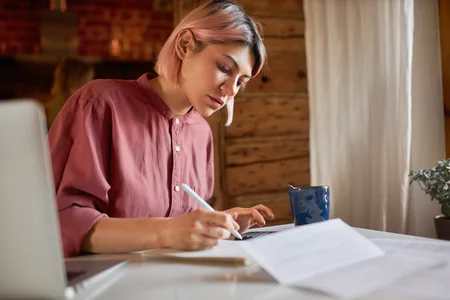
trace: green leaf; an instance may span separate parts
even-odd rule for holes
[[[447,217],[450,217],[450,205],[449,203],[446,203],[442,204],[441,208],[441,212]]]

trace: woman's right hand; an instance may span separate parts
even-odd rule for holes
[[[183,250],[198,250],[207,249],[217,245],[220,239],[229,239],[232,229],[238,230],[239,226],[228,213],[199,209],[185,215],[168,219],[166,221],[160,232],[162,244],[165,248],[169,248]]]

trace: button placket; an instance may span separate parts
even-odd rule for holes
[[[179,118],[175,118],[172,123],[172,147],[173,151],[172,156],[173,156],[172,177],[172,199],[171,212],[175,214],[179,214],[182,210],[182,195],[180,191],[181,190],[180,186],[182,182],[180,182],[181,178],[181,161],[182,157],[179,154],[181,148],[179,145],[180,129],[181,127]]]

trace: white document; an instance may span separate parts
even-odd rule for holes
[[[225,258],[242,257],[251,258],[247,254],[239,245],[240,241],[220,240],[218,245],[210,249],[197,251],[175,251],[169,254],[173,256],[187,258],[203,258],[207,257],[220,258]]]
[[[220,240],[218,245],[210,249],[195,251],[182,251],[171,249],[155,249],[144,251],[142,255],[148,258],[170,258],[184,260],[184,261],[218,263],[226,263],[240,265],[246,265],[252,263],[253,259],[238,245],[243,242],[224,240]]]
[[[404,255],[385,254],[383,250],[339,219],[303,226],[240,243],[243,248],[252,256],[254,260],[281,284],[311,289],[327,293],[339,298],[350,299],[364,295],[386,287],[413,274],[440,265],[442,261],[427,257],[424,258]]]
[[[322,291],[339,298],[347,299],[351,299],[377,291],[391,285],[395,285],[398,281],[415,274],[419,274],[421,271],[438,266],[443,264],[443,261],[425,257],[417,257],[409,255],[387,254],[386,255],[364,261],[307,279],[295,285],[301,287],[306,287]]]
[[[298,227],[239,243],[256,262],[280,283],[286,285],[293,285],[313,276],[376,257],[382,256],[384,252],[379,248],[340,219],[334,219],[327,221]]]
[[[450,295],[448,292],[448,284],[447,280],[450,276],[450,243],[442,241],[422,240],[418,239],[410,240],[380,239],[372,239],[376,244],[389,253],[405,253],[419,257],[434,257],[447,261],[444,266],[429,269],[423,272],[417,273],[389,286],[386,290],[397,293],[417,298],[432,299],[450,299]]]

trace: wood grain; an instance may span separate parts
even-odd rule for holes
[[[254,138],[230,140],[225,147],[225,156],[226,166],[231,166],[255,163],[290,159],[300,157],[305,157],[309,156],[309,140],[303,136],[297,135],[292,136],[279,136],[264,138]]]
[[[445,131],[446,143],[446,157],[450,157],[450,2],[447,0],[439,0],[439,19],[440,35],[441,53],[442,75],[443,96],[444,100]]]
[[[247,92],[281,92],[292,93],[294,92],[303,93],[307,91],[307,82],[306,59],[305,51],[275,51],[273,52],[268,48],[268,68],[263,69],[259,75],[250,82],[247,88]]]
[[[263,35],[265,39],[274,37],[279,38],[287,38],[291,37],[304,38],[305,26],[305,21],[302,19],[289,19],[273,17],[254,17],[255,21],[261,24],[263,28]]]
[[[303,8],[303,0],[276,0],[278,1],[270,0],[240,0],[239,2],[247,13],[253,16],[268,16],[272,17],[293,18],[297,18],[304,19]]]
[[[262,194],[246,196],[239,196],[234,198],[230,200],[230,205],[238,207],[251,207],[255,205],[260,204],[264,205],[268,207],[272,210],[274,214],[276,219],[267,223],[270,225],[284,223],[288,223],[293,221],[289,202],[289,198],[288,193],[286,188],[286,192],[276,193]]]
[[[302,37],[288,37],[284,38],[274,37],[267,37],[264,39],[264,43],[269,56],[269,67],[270,67],[269,71],[272,69],[271,66],[272,65],[271,60],[271,54],[279,52],[298,52],[305,53],[305,39]]]
[[[301,94],[255,95],[247,94],[238,98],[235,103],[234,118],[232,126],[226,128],[226,138],[235,138],[255,136],[265,137],[270,136],[281,135],[298,134],[308,139],[309,134],[309,106],[306,94]]]
[[[226,180],[226,190],[228,196],[235,196],[248,194],[274,192],[285,190],[289,184],[296,185],[308,185],[310,181],[309,166],[309,157],[298,158],[271,162],[266,162],[227,167],[225,172]]]

